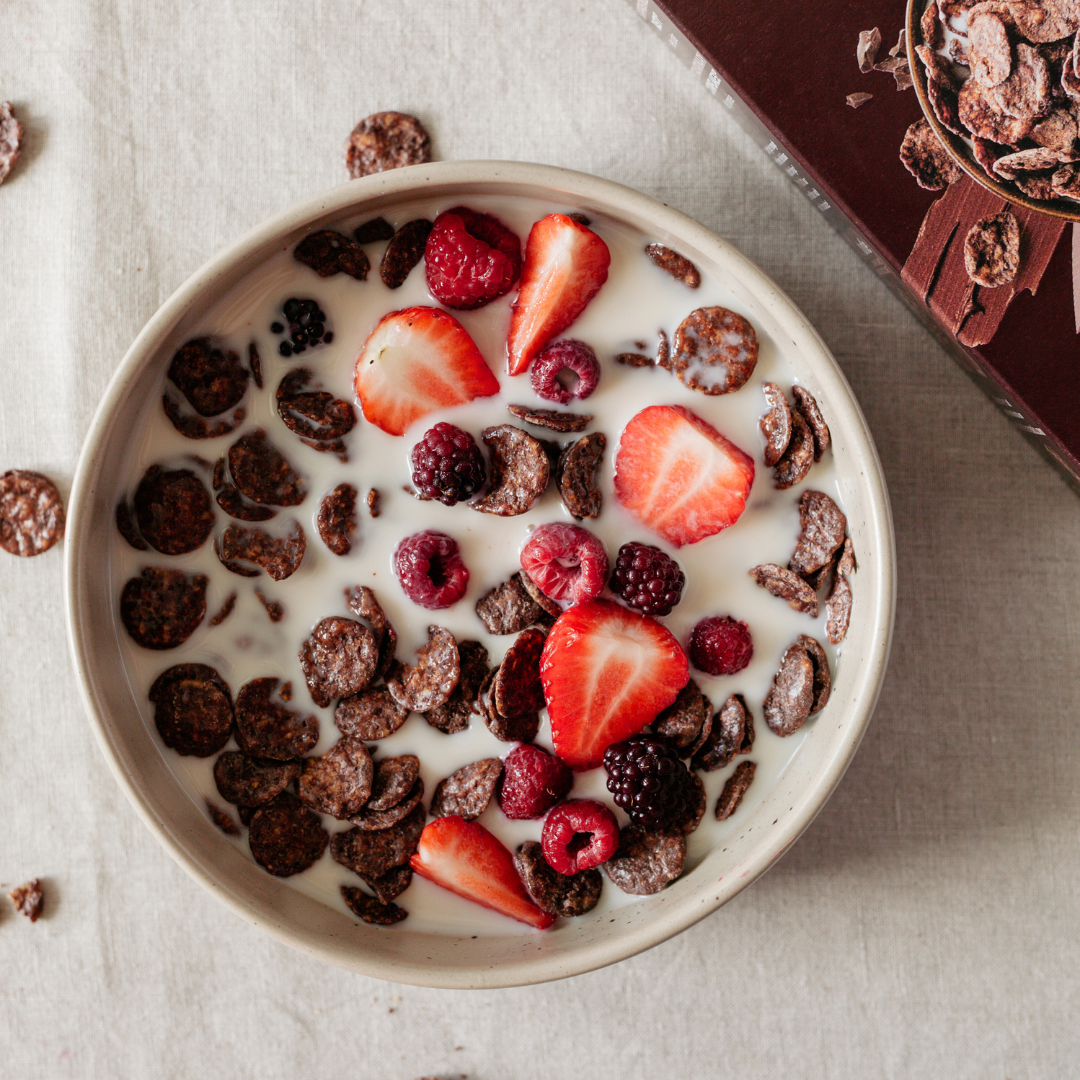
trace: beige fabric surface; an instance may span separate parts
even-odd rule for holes
[[[5,0],[0,4],[0,95],[13,101],[29,132],[23,161],[0,189],[0,464],[53,474],[66,494],[94,408],[126,347],[164,298],[219,247],[294,200],[344,181],[341,142],[358,118],[385,107],[417,113],[431,129],[436,157],[533,159],[592,172],[636,187],[687,212],[732,241],[778,280],[818,327],[855,387],[878,443],[891,491],[899,552],[899,611],[891,667],[875,719],[843,784],[803,838],[768,875],[697,927],[643,956],[563,983],[498,992],[450,992],[398,987],[317,965],[242,923],[172,864],[114,784],[81,709],[64,639],[60,549],[36,559],[0,558],[0,880],[9,887],[36,874],[48,885],[49,916],[32,926],[0,902],[0,1074],[6,1077],[203,1077],[538,1080],[566,1077],[849,1077],[1058,1078],[1077,1075],[1080,1046],[1080,757],[1077,585],[1080,501],[679,64],[624,0],[496,4],[482,0],[323,0],[316,2]]]

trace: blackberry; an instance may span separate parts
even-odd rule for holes
[[[412,482],[421,493],[450,507],[480,491],[486,479],[483,457],[476,443],[470,434],[446,422],[439,422],[411,449]]]
[[[609,584],[610,589],[624,600],[627,605],[651,616],[667,615],[679,603],[686,578],[677,563],[655,546],[630,541],[620,548]]]
[[[608,747],[604,754],[603,764],[608,775],[607,788],[614,796],[614,802],[627,813],[633,823],[647,829],[656,829],[675,824],[686,815],[691,791],[689,773],[679,758],[677,750],[666,738],[649,734],[642,734]]]
[[[285,333],[289,336],[278,344],[278,351],[284,358],[304,353],[308,347],[314,347],[321,344],[329,344],[333,339],[333,333],[327,330],[327,317],[314,299],[290,297],[284,303],[282,309],[287,325],[277,320],[270,325],[271,332],[278,334]]]

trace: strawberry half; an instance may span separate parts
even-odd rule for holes
[[[595,600],[569,608],[557,619],[547,637],[541,659],[541,675],[556,754],[575,771],[600,766],[606,747],[638,733],[672,702],[689,678],[688,660],[672,632],[648,616],[633,612],[610,600]]]
[[[499,393],[499,383],[469,334],[453,316],[437,308],[418,306],[386,314],[368,337],[355,363],[355,390],[366,419],[391,434],[402,435],[416,421],[434,411]]]
[[[535,356],[557,335],[573,323],[607,279],[611,253],[604,241],[592,231],[563,214],[550,214],[533,224],[527,240],[519,292],[513,307],[507,346],[509,375],[517,375],[528,369]]]
[[[494,836],[479,823],[456,816],[445,816],[431,821],[423,829],[416,853],[411,856],[410,865],[416,873],[460,896],[540,929],[545,929],[554,922],[554,916],[540,909],[529,897],[516,869],[511,852]]]
[[[618,500],[633,516],[676,547],[700,541],[734,524],[742,514],[755,476],[754,461],[703,419],[681,406],[650,406],[634,416],[623,431],[615,461],[615,489]]]

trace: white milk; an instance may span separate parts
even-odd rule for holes
[[[528,374],[513,378],[505,375],[505,343],[513,293],[475,312],[455,312],[500,380],[502,394],[422,418],[403,438],[390,436],[360,418],[348,437],[349,463],[304,446],[277,415],[273,392],[286,372],[302,364],[331,392],[353,402],[353,364],[370,331],[387,311],[432,302],[420,263],[398,291],[387,290],[378,277],[383,243],[367,246],[374,269],[364,284],[342,274],[324,280],[283,251],[251,274],[208,312],[190,336],[213,335],[244,356],[254,339],[263,360],[264,390],[248,387],[246,424],[226,437],[192,442],[176,432],[161,410],[160,391],[151,398],[131,435],[127,466],[115,496],[131,495],[149,464],[194,468],[191,454],[212,463],[245,431],[261,426],[307,480],[309,493],[301,506],[280,511],[270,528],[296,516],[307,535],[307,549],[300,570],[283,582],[237,577],[217,561],[212,542],[232,520],[220,511],[212,538],[195,552],[175,558],[134,550],[116,534],[109,569],[113,596],[146,565],[201,571],[209,577],[207,619],[182,647],[159,653],[135,646],[113,610],[116,638],[139,712],[178,781],[201,808],[207,798],[224,807],[212,777],[213,758],[182,757],[160,744],[147,691],[158,674],[175,663],[200,662],[215,666],[235,694],[246,681],[265,675],[293,682],[291,707],[318,715],[322,733],[314,754],[326,752],[338,739],[332,708],[318,709],[310,697],[296,656],[302,642],[320,618],[348,614],[342,590],[360,583],[372,587],[399,635],[397,657],[410,663],[431,622],[446,626],[459,639],[479,639],[497,664],[514,638],[489,636],[473,610],[478,599],[519,569],[518,552],[530,529],[548,521],[572,521],[553,484],[531,512],[510,519],[413,499],[402,488],[410,483],[409,450],[438,420],[447,420],[479,436],[484,426],[517,421],[506,412],[507,403],[548,406],[533,393]],[[677,325],[694,307],[719,304],[741,310],[725,283],[705,277],[693,292],[651,264],[642,250],[650,237],[595,215],[591,227],[606,241],[613,255],[608,282],[564,336],[587,340],[602,361],[599,389],[573,410],[592,413],[608,441],[600,478],[605,500],[601,518],[581,523],[603,539],[612,564],[620,545],[631,539],[660,545],[676,557],[687,577],[682,602],[663,621],[683,644],[695,623],[707,615],[729,614],[748,623],[754,639],[752,664],[735,676],[713,678],[691,671],[717,710],[730,694],[743,693],[755,720],[755,747],[723,769],[701,775],[709,802],[702,825],[689,839],[687,873],[744,820],[775,784],[801,745],[803,732],[781,739],[767,730],[761,707],[783,651],[802,632],[824,643],[835,677],[842,677],[824,631],[824,614],[814,621],[758,587],[746,571],[763,561],[787,565],[799,532],[798,499],[806,486],[839,498],[829,453],[797,488],[778,492],[761,460],[762,381],[790,388],[794,378],[779,343],[763,333],[760,317],[742,307],[761,337],[759,363],[750,381],[737,393],[713,398],[690,390],[662,369],[626,369],[611,358],[642,340],[654,356],[658,329],[673,337]],[[758,468],[746,510],[734,528],[674,552],[623,511],[613,495],[613,463],[620,432],[638,410],[657,403],[684,404],[753,457]],[[427,527],[455,537],[471,574],[466,597],[445,611],[423,611],[406,597],[392,573],[391,552],[403,536]],[[513,746],[496,740],[478,717],[465,732],[446,736],[414,713],[397,733],[375,745],[376,759],[409,752],[419,756],[427,800],[439,780],[480,757],[504,756]],[[417,877],[400,902],[412,929],[476,934],[532,931]],[[315,298],[326,313],[334,341],[289,360],[280,357],[271,326],[288,296]],[[323,546],[314,523],[322,496],[345,480],[359,489],[358,526],[350,555],[336,557]],[[287,880],[291,886],[344,911],[338,885],[360,882],[327,854],[312,868]],[[551,210],[576,210],[523,199],[470,199],[472,207],[495,214],[525,241],[532,223]],[[744,759],[756,761],[757,773],[738,812],[720,824],[712,810],[726,779]],[[540,839],[541,821],[508,821],[494,802],[479,820],[511,849],[526,839]],[[384,214],[396,228],[418,215],[432,218],[454,202],[413,201]],[[603,768],[576,775],[571,797],[600,798],[610,805]],[[285,620],[272,625],[254,590],[285,605]],[[632,900],[605,878],[600,911]],[[239,594],[235,610],[219,627],[208,621],[233,591]],[[372,485],[381,491],[381,515],[373,521],[363,502]],[[536,742],[551,750],[550,731],[545,718]],[[568,440],[580,437],[528,429],[537,436]],[[245,839],[220,838],[251,856]],[[349,825],[323,817],[331,833]],[[337,227],[349,233],[359,220],[342,220]],[[170,356],[160,356],[162,388]]]

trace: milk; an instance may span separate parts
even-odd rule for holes
[[[253,340],[263,360],[264,389],[248,388],[245,425],[219,439],[191,441],[174,431],[159,403],[170,355],[160,356],[161,382],[133,429],[115,500],[131,495],[149,464],[193,468],[210,487],[208,469],[193,462],[193,456],[211,464],[244,432],[261,426],[307,481],[308,494],[301,506],[279,511],[271,531],[295,516],[307,535],[307,551],[298,572],[283,582],[233,575],[214,556],[213,542],[232,520],[219,510],[212,538],[196,551],[176,558],[134,550],[115,533],[108,563],[117,643],[139,713],[129,721],[145,723],[177,781],[201,808],[207,798],[235,813],[215,790],[211,758],[182,757],[160,743],[147,693],[156,676],[176,663],[201,662],[217,669],[235,694],[250,679],[270,675],[293,683],[292,708],[319,716],[321,735],[313,754],[325,753],[339,738],[331,708],[318,709],[309,694],[296,656],[314,624],[328,615],[350,616],[343,590],[360,583],[372,587],[398,635],[397,657],[410,664],[433,622],[486,646],[495,665],[515,638],[490,636],[474,611],[477,600],[520,568],[519,551],[534,526],[553,521],[572,521],[553,484],[530,513],[508,518],[417,500],[402,490],[411,485],[409,450],[432,425],[444,419],[480,437],[483,427],[509,422],[563,443],[580,437],[524,426],[505,410],[510,403],[550,407],[533,393],[528,374],[512,378],[505,374],[505,343],[514,292],[474,312],[455,312],[500,381],[502,393],[424,417],[402,437],[390,436],[361,418],[347,439],[349,462],[305,446],[277,415],[274,391],[285,373],[302,364],[326,390],[352,402],[354,361],[371,330],[386,312],[414,305],[433,305],[420,263],[399,290],[387,290],[377,274],[385,243],[367,246],[373,272],[363,284],[343,274],[324,280],[284,251],[266,261],[206,312],[190,336],[212,335],[244,357]],[[612,565],[621,544],[631,540],[657,544],[679,561],[687,580],[681,603],[662,621],[684,645],[693,626],[704,616],[729,614],[749,624],[755,648],[751,665],[734,676],[715,678],[690,670],[716,711],[733,692],[743,694],[756,724],[753,750],[721,770],[700,774],[708,797],[705,818],[688,840],[687,873],[741,824],[776,784],[802,744],[805,730],[783,740],[767,730],[761,707],[784,649],[803,632],[823,642],[835,679],[844,677],[825,633],[825,611],[814,621],[758,587],[747,572],[760,562],[788,563],[799,533],[798,496],[807,486],[839,499],[829,453],[798,487],[778,492],[761,460],[762,381],[789,389],[794,379],[783,344],[767,335],[762,314],[738,303],[726,285],[703,272],[701,286],[693,292],[650,263],[642,248],[657,239],[598,215],[589,215],[612,255],[608,281],[564,336],[579,338],[593,346],[604,369],[596,392],[571,408],[597,417],[589,429],[606,433],[608,443],[599,478],[605,504],[601,518],[580,523],[602,539]],[[613,464],[620,433],[629,419],[647,405],[684,404],[754,458],[757,468],[746,510],[735,526],[696,544],[673,550],[620,508],[613,491]],[[759,364],[747,384],[734,394],[712,398],[688,389],[663,369],[626,368],[612,358],[643,340],[654,355],[659,329],[673,339],[676,327],[696,306],[727,306],[749,318],[760,336]],[[183,645],[165,653],[135,646],[118,619],[118,599],[125,582],[146,566],[169,566],[207,575],[207,619]],[[391,553],[404,536],[430,527],[455,537],[471,576],[465,597],[448,610],[429,612],[409,601],[393,575]],[[504,756],[514,745],[499,742],[476,716],[467,731],[447,736],[414,713],[396,733],[372,746],[376,759],[407,753],[419,756],[427,803],[436,784],[459,767],[484,757]],[[466,934],[536,932],[454,895],[417,876],[398,902],[409,912],[408,928]],[[285,360],[270,329],[289,296],[314,298],[328,315],[333,343]],[[319,539],[315,520],[322,497],[343,481],[358,488],[358,527],[348,556],[331,555]],[[346,912],[338,886],[360,882],[326,853],[311,869],[287,879],[288,885]],[[495,214],[525,241],[532,223],[548,212],[577,208],[506,197],[468,200],[471,208]],[[756,776],[735,816],[718,824],[712,811],[727,777],[746,759],[757,763]],[[479,821],[510,848],[541,835],[542,821],[508,821],[494,801]],[[455,202],[414,200],[382,214],[396,227],[417,216],[432,218]],[[599,798],[614,810],[602,768],[576,775],[570,798]],[[605,878],[599,912],[633,900]],[[255,590],[285,605],[285,619],[272,624]],[[233,591],[239,595],[233,613],[217,628],[209,620]],[[369,517],[364,499],[372,486],[381,494],[379,518]],[[536,743],[552,750],[546,713]],[[220,839],[251,858],[245,837]],[[323,816],[324,826],[333,833],[351,826]],[[337,223],[346,234],[371,215]]]

